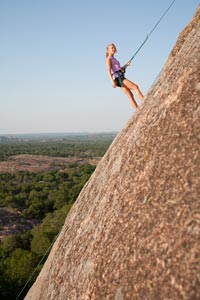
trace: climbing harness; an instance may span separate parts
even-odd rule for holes
[[[121,69],[113,73],[112,75],[116,74],[119,76],[115,78],[115,83],[117,81],[118,84],[116,85],[119,86],[121,87],[123,83],[124,78],[125,80],[124,74],[126,70],[124,69],[126,68],[121,68]]]

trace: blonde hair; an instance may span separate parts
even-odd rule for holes
[[[117,52],[117,49],[115,45],[116,44],[110,43],[106,48],[106,59],[109,55],[109,49],[112,45],[114,47]]]

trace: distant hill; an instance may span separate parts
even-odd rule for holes
[[[22,134],[18,134],[0,135],[0,142],[24,141],[29,141],[54,140],[67,139],[74,140],[87,141],[85,140],[95,139],[102,140],[109,139],[116,136],[118,132],[110,132],[94,133],[82,132],[78,132],[76,133],[42,133]]]

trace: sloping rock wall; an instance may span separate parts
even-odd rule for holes
[[[200,299],[200,147],[200,36],[199,7],[196,16],[198,20],[187,34],[177,52],[171,56],[156,82],[149,92],[143,104],[130,120],[114,141],[88,182],[83,189],[68,216],[64,226],[37,280],[26,296],[25,300],[139,300]]]

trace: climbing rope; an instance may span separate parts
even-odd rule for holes
[[[130,61],[134,60],[133,59],[141,49],[147,41],[148,39],[154,31],[165,16],[176,0],[172,1],[168,8],[165,11],[157,22],[149,33],[149,35],[148,33],[145,39],[134,54],[131,58]]]

